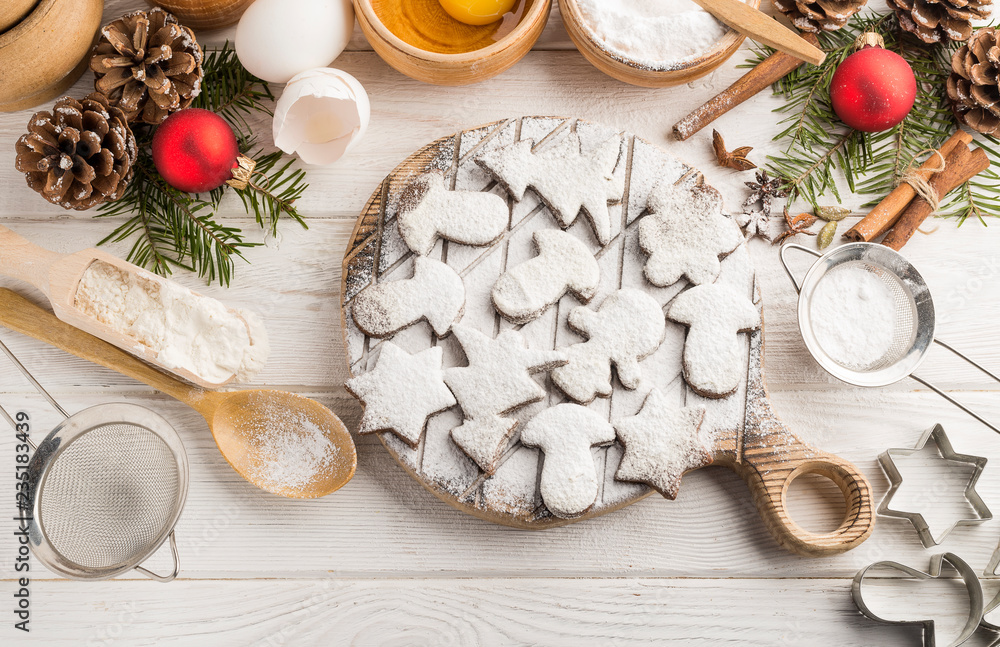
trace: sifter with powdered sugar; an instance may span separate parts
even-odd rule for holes
[[[935,336],[935,312],[930,290],[917,269],[898,252],[879,244],[859,242],[840,246],[824,254],[797,244],[785,244],[780,251],[780,258],[786,272],[799,294],[797,310],[799,328],[806,347],[820,366],[835,378],[854,386],[869,387],[887,386],[908,377],[926,386],[997,433],[1000,429],[931,383],[913,374],[921,365],[932,342],[950,351],[1000,383],[999,377]],[[799,283],[786,262],[786,252],[793,249],[819,257]]]

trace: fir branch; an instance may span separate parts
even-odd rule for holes
[[[234,48],[226,41],[221,49],[211,51],[203,62],[204,77],[200,93],[195,99],[192,106],[209,110],[225,118],[234,129],[244,151],[252,147],[255,139],[247,119],[256,112],[262,112],[268,115],[273,114],[267,102],[273,102],[275,98],[268,84],[248,71],[240,63]]]
[[[254,174],[255,178],[260,175],[261,180],[253,179],[246,189],[236,191],[248,212],[253,212],[259,225],[272,235],[276,235],[279,218],[283,214],[291,217],[307,230],[308,226],[293,204],[309,186],[305,182],[305,171],[301,169],[290,170],[293,162],[289,160],[276,170],[274,169],[282,157],[280,151],[256,158],[257,165]]]

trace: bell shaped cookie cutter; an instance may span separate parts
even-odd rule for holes
[[[984,594],[978,575],[970,565],[953,553],[942,553],[932,557],[928,571],[924,572],[896,562],[888,561],[877,562],[866,567],[857,573],[852,584],[852,597],[860,612],[870,619],[881,623],[902,626],[921,626],[923,647],[936,647],[935,624],[932,619],[914,620],[886,620],[875,614],[864,600],[863,589],[865,578],[873,568],[890,568],[919,580],[935,579],[941,576],[943,562],[947,561],[960,575],[968,591],[970,608],[969,617],[960,634],[948,647],[957,647],[963,644],[975,633],[983,618],[984,610]]]
[[[976,485],[987,462],[987,458],[956,453],[941,424],[937,424],[924,432],[914,449],[898,448],[889,449],[879,455],[878,460],[883,470],[890,481],[891,487],[877,509],[878,515],[909,520],[916,530],[924,547],[929,548],[939,544],[958,526],[979,524],[992,519],[993,514],[975,489]],[[920,513],[903,511],[890,508],[891,499],[902,484],[903,479],[893,460],[893,456],[909,456],[923,449],[928,440],[933,440],[941,457],[946,460],[974,465],[975,469],[965,489],[965,496],[977,516],[958,520],[937,538],[934,537],[924,516]]]

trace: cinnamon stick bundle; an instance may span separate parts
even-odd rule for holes
[[[802,65],[805,61],[782,52],[776,52],[764,60],[722,92],[691,113],[673,126],[673,133],[678,140],[683,141],[690,137],[722,115],[749,99]],[[820,43],[814,33],[802,33],[801,37],[815,47]]]
[[[990,166],[990,161],[982,147],[970,152],[967,145],[963,144],[949,156],[946,168],[932,177],[928,183],[939,200],[952,190],[963,184]],[[899,251],[913,235],[917,229],[932,212],[932,206],[925,200],[916,197],[900,215],[894,226],[888,232],[881,244]]]
[[[870,242],[888,231],[897,221],[903,211],[915,197],[916,193],[910,183],[902,182],[880,202],[880,203],[852,228],[843,234],[844,238],[856,242]],[[972,136],[962,130],[958,130],[944,143],[938,151],[945,161],[946,168],[953,163],[949,158],[959,146],[967,149],[967,145],[972,141]],[[917,174],[925,181],[930,179],[935,169],[940,167],[941,158],[933,154],[917,169]]]

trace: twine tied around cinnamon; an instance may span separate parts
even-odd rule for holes
[[[932,214],[937,212],[940,206],[940,198],[935,190],[930,184],[929,177],[937,173],[944,171],[947,166],[947,162],[940,150],[929,148],[920,151],[915,155],[912,162],[902,176],[900,181],[911,186],[918,197],[930,204]],[[917,158],[928,152],[939,159],[939,164],[935,167],[919,167],[916,163]],[[931,173],[927,174],[928,169]]]

